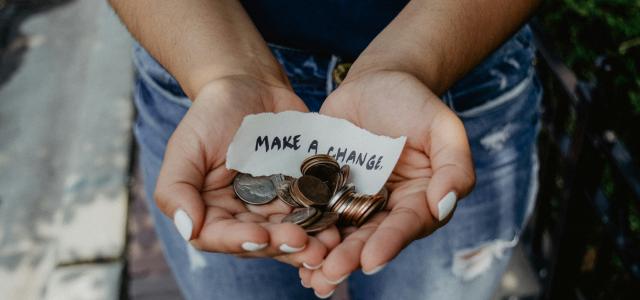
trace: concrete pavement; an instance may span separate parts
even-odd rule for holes
[[[132,79],[130,59],[130,38],[105,1],[78,0],[31,17],[23,23],[22,31],[26,36],[29,48],[18,70],[0,89],[0,299],[114,299],[119,297],[124,263],[129,166],[131,139],[132,108],[130,98]]]

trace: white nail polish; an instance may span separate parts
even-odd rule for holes
[[[439,201],[438,206],[438,217],[439,221],[441,221],[445,219],[451,212],[455,205],[457,198],[455,192],[449,192]]]
[[[383,269],[387,264],[386,263],[376,267],[369,271],[366,271],[362,270],[365,275],[373,275],[377,273]]]
[[[322,262],[319,264],[315,266],[308,264],[304,262],[301,264],[307,269],[311,270],[315,270],[319,269],[322,265]]]
[[[301,246],[303,247],[298,247],[298,248],[290,246],[286,244],[282,244],[279,248],[282,252],[289,253],[294,253],[298,252],[302,250],[307,246],[305,245]]]
[[[310,288],[310,286],[305,285],[304,281],[302,279],[301,281],[301,285],[306,288]]]
[[[332,290],[332,291],[326,294],[327,295],[322,295],[318,294],[315,290],[314,293],[316,296],[317,297],[322,299],[326,299],[332,296],[335,291],[336,290]]]
[[[250,242],[245,242],[243,243],[242,243],[241,247],[246,251],[252,252],[261,250],[267,247],[268,244],[266,243],[261,244]]]
[[[344,281],[347,277],[348,279],[349,274],[347,274],[335,281],[332,281],[328,279],[324,279],[329,283],[335,285],[337,285]]]
[[[193,224],[191,219],[183,209],[177,209],[174,214],[174,223],[178,231],[183,238],[187,241],[191,239]]]

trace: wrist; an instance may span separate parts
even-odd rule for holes
[[[219,82],[240,80],[246,82],[252,81],[269,86],[274,87],[291,89],[288,80],[286,76],[279,66],[273,66],[269,68],[263,68],[236,66],[226,66],[215,65],[211,66],[204,66],[192,71],[184,84],[181,84],[185,92],[189,97],[193,101],[206,86]]]
[[[408,74],[416,78],[420,81],[432,91],[437,94],[443,93],[448,87],[446,82],[449,81],[443,76],[437,76],[444,73],[440,70],[444,67],[436,60],[423,54],[422,57],[411,58],[411,55],[403,55],[403,57],[391,56],[381,53],[374,53],[377,51],[365,51],[354,63],[351,67],[344,82],[349,82],[370,74],[382,72],[398,72]]]

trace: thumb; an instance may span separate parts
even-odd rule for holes
[[[434,122],[430,131],[430,145],[428,151],[434,172],[427,190],[427,200],[431,214],[439,221],[443,221],[450,216],[458,200],[470,193],[475,183],[475,175],[471,153],[464,127],[459,118],[447,109],[442,111]]]
[[[168,143],[154,194],[155,200],[160,210],[166,215],[173,220],[177,230],[184,239],[188,241],[197,237],[203,223],[205,207],[204,202],[201,197],[200,191],[204,180],[204,162],[195,161],[189,158],[200,158],[204,155],[193,155],[202,150],[197,146],[190,147],[184,145],[199,145],[199,143],[185,143],[176,141],[177,130]]]

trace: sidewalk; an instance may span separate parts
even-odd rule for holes
[[[17,71],[0,89],[0,299],[116,299],[120,296],[125,244],[132,113],[130,95],[132,88],[132,69],[130,63],[130,38],[105,1],[78,0],[30,17],[22,25],[28,49]]]

